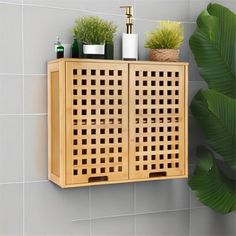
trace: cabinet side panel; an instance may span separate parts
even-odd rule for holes
[[[65,77],[64,73],[65,73],[64,62],[56,63],[57,62],[48,64],[48,178],[55,183],[63,187],[64,185],[64,169],[65,147],[65,113],[64,108],[65,110],[64,101],[65,87],[64,83]]]
[[[51,172],[55,175],[59,177],[60,177],[60,131],[59,108],[59,73],[60,72],[56,71],[55,72],[51,72],[51,122],[50,120],[51,126],[51,134],[52,132],[51,139],[51,155],[52,159],[51,164]]]

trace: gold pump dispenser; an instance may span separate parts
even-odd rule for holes
[[[138,35],[134,33],[133,32],[133,6],[125,5],[127,6],[121,6],[119,7],[125,9],[125,15],[127,16],[126,25],[126,33],[123,33],[122,36],[122,59],[125,60],[138,60]]]
[[[132,24],[133,16],[133,6],[120,6],[120,8],[124,8],[125,10],[125,14],[127,17],[126,28],[127,26],[127,34],[132,34],[133,28],[133,22]]]

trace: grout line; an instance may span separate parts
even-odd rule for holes
[[[20,182],[7,182],[3,183],[5,182],[1,183],[0,182],[0,186],[5,185],[12,185],[19,184],[23,184],[23,181],[18,181]]]
[[[23,114],[21,113],[7,113],[3,114],[5,113],[1,114],[0,113],[0,117],[11,116],[23,116]]]
[[[110,16],[114,16],[124,18],[127,17],[122,14],[109,13],[96,11],[83,9],[77,8],[73,8],[63,7],[48,5],[32,4],[22,4],[25,6],[36,7],[45,8],[61,10],[78,11],[83,13],[94,14]]]
[[[0,1],[0,4],[12,5],[21,6],[23,4],[21,3],[13,3]]]
[[[89,235],[92,236],[92,203],[91,205],[92,202],[91,197],[92,191],[90,186],[89,189]]]
[[[28,184],[41,183],[48,183],[51,181],[47,180],[38,180],[34,181],[25,181],[24,184]]]
[[[28,73],[30,74],[26,73],[23,75],[28,76],[47,76],[47,74],[39,74],[41,73],[37,74],[33,73],[34,74]]]
[[[42,115],[47,116],[47,113],[24,113],[26,114],[20,113],[4,113],[6,114],[2,113],[4,114],[0,114],[0,118],[2,116],[44,116]]]
[[[0,76],[24,76],[22,75],[27,76],[47,76],[47,74],[34,74],[28,73],[30,74],[24,73],[26,74],[21,73],[23,74],[19,73],[0,73]]]
[[[24,113],[24,116],[36,116],[34,115],[39,116],[46,116],[49,114],[45,113]]]
[[[34,181],[25,181],[11,182],[4,182],[0,183],[0,187],[2,185],[7,185],[22,184],[27,184],[42,183],[46,183],[50,181],[48,180],[38,180]]]
[[[0,76],[23,76],[23,74],[17,73],[0,73]]]
[[[137,213],[136,208],[136,202],[137,204],[136,193],[137,193],[136,190],[136,183],[134,183],[134,236],[136,236],[136,211]]]
[[[71,8],[48,5],[32,4],[25,4],[23,3],[24,6],[37,7],[41,8],[45,8],[61,10],[78,11],[83,13],[94,14],[108,16],[114,16],[116,17],[127,18],[123,15],[125,14],[121,14],[109,13],[96,11],[83,9],[77,8]],[[133,19],[139,21],[157,22],[158,22],[162,20],[156,20],[145,18],[134,17]],[[194,21],[180,21],[181,23],[186,24],[196,24],[196,22]],[[134,3],[135,7],[136,7],[136,2]]]
[[[133,19],[136,21],[143,21],[155,23],[158,23],[162,21],[160,18],[160,20],[156,19],[155,20],[153,19],[143,18],[137,17]],[[183,24],[194,24],[195,26],[196,22],[194,21],[186,21],[176,20],[182,23]]]
[[[203,206],[197,206],[199,207],[186,208],[170,210],[153,211],[149,212],[145,212],[133,214],[132,213],[126,214],[122,214],[106,216],[92,218],[92,220],[97,220],[113,218],[123,217],[132,216],[139,216],[151,214],[155,214],[166,213],[173,212],[184,211],[196,209],[203,209],[207,207]],[[87,221],[91,219],[89,218],[86,218],[82,219],[76,219],[72,220],[72,222],[83,221]]]
[[[23,154],[22,159],[23,181],[23,210],[22,214],[23,220],[23,224],[22,228],[23,232],[23,236],[25,235],[25,167],[24,169],[25,159],[25,121],[24,117],[23,115],[22,124],[23,128],[22,129],[22,146],[23,144],[22,151]],[[23,114],[25,111],[25,107],[24,102],[25,104],[24,93],[25,82],[24,77],[24,71],[25,67],[24,62],[24,13],[23,0],[21,0],[21,25],[21,31],[22,49],[22,88],[22,97],[23,95],[22,102],[22,108]]]

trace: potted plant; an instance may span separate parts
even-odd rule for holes
[[[179,52],[180,52],[179,48],[182,43],[184,38],[183,35],[183,27],[181,23],[180,22],[168,21],[161,21],[160,23],[160,27],[155,29],[151,32],[147,33],[147,40],[145,46],[146,48],[150,48],[151,49],[149,55],[150,60],[157,61],[178,61],[179,59]]]
[[[84,57],[89,58],[105,58],[105,52],[106,54],[105,46],[108,45],[112,45],[112,48],[111,46],[109,47],[112,52],[112,53],[106,52],[110,55],[110,59],[114,58],[113,57],[113,38],[115,33],[117,29],[117,27],[113,22],[107,21],[99,17],[95,16],[86,16],[88,17],[83,17],[75,21],[75,25],[73,29],[73,33],[74,37],[78,39],[82,44]]]

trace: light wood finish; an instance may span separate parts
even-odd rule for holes
[[[152,65],[146,64],[141,67],[136,64],[130,64],[129,107],[129,122],[130,138],[129,157],[130,161],[129,170],[129,175],[130,179],[164,178],[167,176],[178,176],[185,175],[185,168],[186,162],[184,148],[185,150],[184,142],[185,130],[184,126],[185,122],[185,110],[184,95],[185,71],[183,66],[169,65]]]
[[[139,61],[135,62],[108,60],[70,59],[61,59],[48,62],[48,103],[49,151],[49,179],[64,188],[105,184],[141,181],[187,177],[187,94],[188,64],[181,62],[171,63]]]
[[[67,121],[66,125],[67,139],[67,161],[66,165],[67,171],[66,178],[66,184],[86,183],[96,181],[107,181],[124,180],[128,179],[128,89],[128,64],[81,63],[68,62],[66,66],[66,113]]]
[[[65,119],[65,64],[62,60],[57,63],[52,63],[48,64],[48,158],[48,178],[62,187],[66,186],[65,185],[65,148],[65,141],[66,137],[65,128],[66,124]]]

